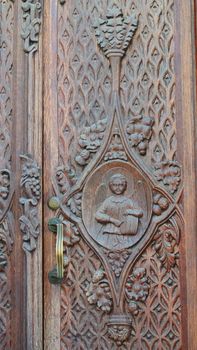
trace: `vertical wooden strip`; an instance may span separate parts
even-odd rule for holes
[[[60,350],[60,286],[51,285],[48,280],[48,273],[55,265],[55,240],[52,234],[48,230],[48,220],[53,214],[47,207],[47,200],[52,194],[52,179],[58,160],[58,139],[57,116],[57,71],[56,73],[57,65],[57,2],[53,0],[49,0],[45,5],[44,10],[44,29],[43,27],[44,39],[43,64],[44,66],[44,138],[45,142],[44,147],[43,164],[44,174],[43,172],[44,204],[44,349],[50,350]]]
[[[183,127],[183,145],[184,171],[184,184],[185,188],[184,193],[184,205],[185,227],[186,237],[185,241],[186,257],[186,279],[188,320],[187,324],[188,340],[188,344],[187,349],[192,350],[196,348],[197,340],[196,326],[197,320],[197,295],[196,291],[197,281],[197,262],[196,258],[197,254],[197,245],[196,198],[196,150],[195,146],[196,128],[195,87],[195,79],[194,40],[194,13],[193,0],[188,1],[182,0],[180,2],[180,14],[181,52],[181,72],[182,90],[181,99]]]

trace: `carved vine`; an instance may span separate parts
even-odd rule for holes
[[[181,180],[181,169],[179,163],[176,161],[162,161],[164,162],[156,163],[155,166],[155,175],[158,181],[162,181],[165,186],[167,186],[170,192],[170,193],[174,194],[177,190]]]
[[[122,55],[127,48],[137,28],[138,22],[137,18],[134,16],[130,16],[124,17],[122,10],[118,6],[114,4],[113,7],[108,9],[106,14],[106,18],[99,18],[97,23],[94,26],[95,30],[95,34],[99,45],[107,56],[111,51],[115,51],[119,50]]]
[[[152,117],[144,116],[136,116],[129,120],[129,121],[126,128],[127,136],[128,134],[128,139],[131,143],[132,147],[136,147],[141,155],[145,155],[147,151],[149,141],[150,141],[152,134],[152,129],[154,124],[154,120]]]
[[[104,131],[106,130],[107,123],[107,119],[102,119],[95,123],[82,129],[80,135],[79,142],[78,142],[81,149],[80,151],[75,158],[76,162],[80,165],[83,166],[87,165],[90,159],[91,155],[92,154],[96,153],[98,149],[101,145],[104,135]]]
[[[24,155],[20,157],[25,161],[22,169],[22,173],[21,180],[20,184],[23,191],[23,195],[20,199],[20,203],[23,208],[23,215],[19,218],[21,231],[23,235],[23,249],[26,251],[31,252],[36,249],[36,241],[40,233],[40,225],[38,215],[38,204],[41,196],[40,173],[40,169],[37,164],[30,155]]]
[[[23,11],[23,21],[21,31],[21,36],[24,41],[24,51],[27,53],[33,52],[37,51],[38,47],[39,36],[41,21],[41,5],[40,1],[34,0],[23,0],[21,7]]]
[[[140,302],[145,302],[146,298],[148,297],[149,291],[149,286],[148,279],[146,276],[146,268],[142,268],[138,267],[140,268],[135,268],[130,276],[128,277],[125,291],[127,300],[129,304],[129,308],[130,312],[134,315],[138,315],[140,307]]]
[[[167,223],[163,224],[158,230],[154,238],[154,241],[153,246],[161,263],[162,267],[163,267],[168,271],[170,271],[172,267],[174,267],[179,256],[178,250],[178,246],[180,239],[180,231],[174,219],[170,219]]]
[[[97,305],[97,308],[107,313],[111,312],[112,306],[112,298],[108,281],[107,281],[104,270],[101,268],[95,272],[91,281],[87,289],[86,295],[89,303],[92,304]]]

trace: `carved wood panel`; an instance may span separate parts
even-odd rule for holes
[[[14,223],[13,216],[10,206],[13,193],[13,181],[11,173],[11,141],[13,121],[13,106],[12,91],[13,83],[12,79],[13,67],[13,17],[14,15],[12,2],[9,1],[0,3],[0,34],[1,38],[0,55],[0,63],[1,67],[0,74],[0,291],[0,343],[2,349],[10,349],[11,337],[11,310],[12,306],[11,297],[11,264],[10,257],[13,247],[14,240],[13,223]]]
[[[177,160],[174,51],[174,4],[173,0],[107,1],[90,1],[83,0],[60,3],[58,7],[57,114],[59,142],[59,166],[54,170],[53,185],[55,194],[60,204],[57,214],[63,220],[65,235],[65,276],[61,292],[61,348],[66,349],[118,349],[180,349],[182,345],[179,256],[179,244],[183,230],[182,215],[178,203],[182,192],[181,167]]]

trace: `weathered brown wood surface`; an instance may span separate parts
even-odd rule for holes
[[[142,350],[174,349],[195,350],[197,342],[196,326],[197,322],[196,162],[196,46],[197,30],[196,1],[156,0],[100,1],[72,0],[23,1],[1,0],[0,5],[0,191],[0,350],[33,349],[92,349],[131,349]],[[52,282],[57,281],[55,249],[56,236],[48,230],[49,219],[55,217],[63,221],[64,237],[64,277],[60,285],[50,283],[48,273]],[[56,212],[49,208],[48,201],[54,195],[59,206]]]

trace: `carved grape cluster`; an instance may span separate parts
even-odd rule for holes
[[[135,16],[131,16],[123,17],[123,12],[118,6],[114,4],[115,5],[107,10],[106,19],[100,17],[98,21],[94,26],[95,30],[95,34],[97,38],[98,43],[103,50],[106,54],[110,53],[110,50],[121,50],[121,54],[123,55],[129,44],[136,30],[138,22],[137,18]]]
[[[10,174],[8,170],[3,170],[1,171],[0,172],[0,197],[4,200],[6,200],[9,194],[10,180]]]
[[[76,161],[79,165],[84,166],[88,164],[89,159],[91,155],[91,153],[96,153],[97,150],[101,145],[104,135],[104,131],[106,130],[107,120],[108,119],[102,119],[95,123],[90,126],[84,127],[81,132],[81,134],[79,140],[79,145],[82,150],[80,152],[75,158]]]
[[[34,198],[39,201],[41,194],[40,175],[40,170],[36,164],[30,159],[26,162],[26,163],[23,168],[23,171],[21,179],[21,186],[24,186],[26,191],[26,193],[29,197],[30,198]]]
[[[152,134],[152,129],[154,124],[154,120],[152,117],[144,116],[136,116],[131,119],[130,120],[126,128],[126,133],[127,131],[129,141],[130,141],[132,146],[137,148],[139,152],[141,155],[145,155],[147,150],[148,144],[151,138]]]

